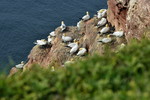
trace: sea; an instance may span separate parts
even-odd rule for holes
[[[76,25],[76,24],[83,15],[85,15],[85,11],[89,11],[91,16],[93,16],[98,10],[103,8],[107,8],[107,0],[0,0],[0,71],[8,71],[9,69],[22,61],[26,61],[27,57],[34,45],[33,42],[34,42],[38,39],[42,39],[47,38],[50,32],[54,30],[59,26],[61,21],[64,20],[66,25],[71,26]]]

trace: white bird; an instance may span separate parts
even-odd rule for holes
[[[24,65],[24,61],[21,61],[21,64],[19,64],[15,66],[16,68],[21,69],[23,68],[25,64]]]
[[[124,34],[124,32],[122,31],[117,31],[112,34],[109,34],[117,37],[122,37]]]
[[[64,21],[62,21],[61,24],[60,29],[61,27],[61,31],[62,33],[65,29],[66,30],[67,27],[66,26],[64,23]]]
[[[53,39],[49,34],[48,39],[48,43],[51,43]]]
[[[107,23],[105,27],[101,29],[100,33],[103,34],[107,33],[108,31],[109,33],[110,28]]]
[[[56,36],[55,31],[53,31],[49,33],[50,36],[55,37]]]
[[[85,21],[89,20],[90,18],[89,12],[87,11],[85,16],[82,17],[82,20]]]
[[[106,16],[107,10],[106,9],[102,9],[98,11],[97,14],[97,18],[100,19]]]
[[[82,29],[81,28],[81,26],[82,20],[78,22],[77,25],[78,30]]]
[[[70,47],[71,48],[75,46],[77,41],[75,38],[73,43],[69,43],[66,47]]]
[[[79,47],[78,43],[79,45],[79,42],[76,42],[76,45],[73,47],[72,48],[70,51],[70,53],[71,55],[75,53],[75,51],[76,53]]]
[[[105,18],[103,18],[98,22],[97,26],[100,27],[106,24],[107,23],[107,19]]]
[[[38,40],[33,44],[36,44],[42,46],[47,45],[48,42],[44,39],[40,39],[42,40]]]
[[[107,37],[100,40],[97,42],[108,43],[112,41],[112,38],[110,38],[110,35],[107,35]]]
[[[65,35],[67,34],[63,34],[62,38],[63,42],[71,42],[73,40],[72,37],[68,36]]]
[[[81,56],[85,55],[87,51],[86,48],[80,48],[78,54],[77,52],[77,56]]]

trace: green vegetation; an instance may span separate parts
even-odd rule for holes
[[[89,57],[85,60],[78,62],[77,60],[74,64],[66,66],[66,69],[58,69],[54,72],[51,72],[51,70],[46,69],[41,69],[38,65],[34,65],[32,71],[27,71],[23,73],[18,73],[11,77],[6,78],[5,74],[0,76],[0,99],[3,100],[61,100],[150,100],[150,45],[150,41],[144,40],[140,43],[135,42],[125,48],[117,53],[110,53],[112,52],[107,53],[103,56],[96,55],[92,57]]]

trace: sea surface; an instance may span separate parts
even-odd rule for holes
[[[3,69],[7,70],[14,66],[14,65],[19,63],[23,60],[24,61],[26,61],[27,57],[30,52],[30,51],[34,45],[33,42],[37,40],[38,39],[47,38],[48,34],[61,24],[59,23],[63,20],[65,21],[66,25],[76,25],[80,18],[84,15],[86,11],[89,11],[91,16],[93,16],[96,12],[98,10],[102,8],[107,8],[107,0],[0,0],[0,71],[5,70]]]

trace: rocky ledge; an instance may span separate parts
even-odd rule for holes
[[[106,37],[106,35],[101,36],[97,33],[102,29],[96,27],[97,24],[100,19],[98,19],[94,17],[87,21],[82,23],[81,28],[79,31],[76,26],[69,26],[66,32],[63,32],[67,34],[66,35],[70,36],[75,39],[78,39],[80,44],[79,47],[83,47],[87,49],[89,55],[92,55],[93,53],[102,54],[104,53],[104,48],[106,45],[109,46],[112,51],[115,51],[121,43],[126,43],[126,39],[128,43],[132,38],[134,38],[140,40],[142,36],[147,36],[149,38],[150,34],[144,34],[144,31],[149,28],[150,24],[150,1],[148,0],[108,0],[108,6],[107,15],[108,23],[112,28],[110,32],[111,33],[118,30],[122,29],[125,33],[125,36],[120,38],[118,37],[113,37],[113,41],[111,43],[105,44],[97,42],[98,39]],[[61,40],[62,34],[60,29],[59,27],[55,29],[56,37],[52,43],[53,44],[52,46],[44,47],[44,48],[37,45],[32,49],[28,57],[28,61],[25,66],[26,68],[30,68],[32,64],[38,64],[44,67],[48,67],[50,65],[56,64],[61,67],[67,60],[68,62],[71,58],[75,59],[79,58],[75,55],[70,55],[69,53],[70,49],[64,46],[67,44],[62,43],[62,38]],[[13,67],[10,74],[11,74],[15,73],[13,71],[17,72],[16,71]],[[113,28],[114,27],[115,31]]]

